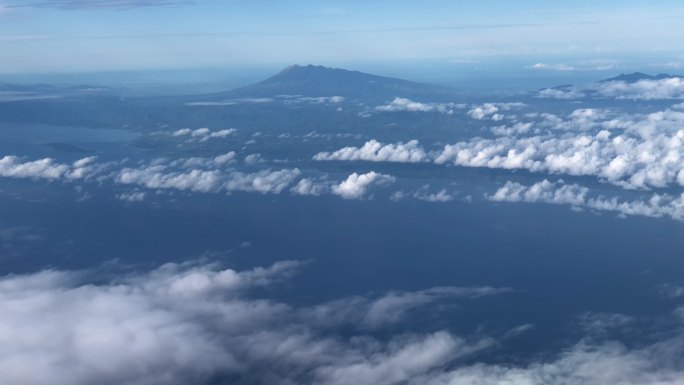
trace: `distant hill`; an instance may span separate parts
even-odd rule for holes
[[[293,65],[286,68],[276,75],[255,84],[230,91],[206,95],[215,98],[246,97],[270,97],[278,95],[329,96],[362,97],[384,97],[429,95],[453,93],[455,91],[447,87],[418,83],[400,79],[380,76],[349,70],[310,65]]]
[[[672,75],[663,73],[655,75],[650,75],[643,73],[639,72],[635,72],[630,74],[622,74],[618,76],[606,79],[600,81],[600,83],[611,82],[616,81],[620,81],[628,83],[633,83],[642,80],[659,80],[671,78],[678,78],[683,76],[676,75]]]
[[[67,93],[82,92],[105,91],[111,91],[122,90],[122,88],[115,88],[103,86],[84,85],[66,86],[57,86],[49,84],[36,84],[0,83],[0,92],[20,92],[43,93]]]

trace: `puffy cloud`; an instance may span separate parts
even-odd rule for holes
[[[5,156],[0,159],[0,177],[25,178],[54,180],[63,179],[84,179],[95,175],[99,173],[109,166],[109,164],[93,164],[96,158],[93,156],[80,159],[70,164],[57,163],[54,159],[48,158],[24,162],[19,158],[15,156]]]
[[[526,186],[516,182],[508,182],[487,198],[493,201],[506,202],[526,202],[531,203],[540,202],[554,204],[563,204],[593,210],[614,212],[622,216],[642,216],[658,218],[664,217],[680,221],[684,221],[684,193],[678,196],[673,196],[666,194],[653,194],[646,199],[632,201],[620,199],[616,197],[608,198],[603,196],[589,197],[589,189],[575,184],[566,185],[561,181],[554,183],[544,180],[529,186]]]
[[[429,161],[428,156],[417,140],[412,140],[406,143],[400,142],[393,144],[383,144],[375,140],[369,140],[361,147],[345,147],[332,153],[328,152],[320,152],[313,157],[314,160],[323,161],[353,161],[360,160],[378,162],[388,162],[415,163]]]
[[[219,171],[215,170],[206,171],[197,169],[186,172],[174,171],[167,171],[165,166],[161,165],[157,165],[139,169],[125,168],[119,172],[116,181],[123,184],[133,184],[142,186],[153,189],[169,189],[188,190],[202,192],[216,191],[222,179]]]
[[[527,68],[538,70],[542,70],[563,71],[575,71],[575,67],[565,64],[553,64],[541,63],[537,63]]]
[[[254,154],[250,154],[245,157],[244,162],[247,164],[252,164],[263,163],[264,159],[262,158],[261,154],[256,153]]]
[[[463,108],[466,106],[462,104],[446,103],[424,103],[413,101],[409,99],[397,97],[393,101],[386,105],[376,107],[375,110],[382,112],[399,112],[403,111],[412,112],[436,112],[448,114],[453,114],[454,110],[459,108]]]
[[[522,103],[515,102],[513,103],[486,103],[479,106],[475,106],[468,111],[468,115],[472,118],[478,120],[490,119],[494,121],[500,121],[506,118],[504,114],[498,113],[501,111],[508,111],[514,109],[525,107],[526,105]]]
[[[284,169],[275,171],[269,170],[263,170],[252,173],[245,173],[237,171],[224,172],[214,169],[209,170],[199,169],[192,169],[188,171],[169,170],[169,166],[160,164],[137,168],[125,168],[118,172],[115,179],[117,183],[137,185],[152,189],[173,189],[200,192],[242,191],[247,192],[272,193],[277,194],[281,192],[291,184],[302,173],[297,169]]]
[[[218,165],[222,165],[231,163],[235,162],[236,153],[233,151],[228,152],[228,153],[216,156],[213,160],[214,163]]]
[[[303,195],[319,196],[330,192],[331,184],[328,182],[318,181],[311,178],[302,178],[291,190],[294,194]]]
[[[558,204],[568,204],[578,206],[585,204],[588,189],[575,185],[565,185],[562,181],[554,183],[547,180],[543,180],[530,186],[525,186],[509,181],[488,198],[493,201],[522,202],[544,202]]]
[[[374,185],[386,185],[392,183],[396,180],[393,176],[377,173],[372,171],[365,174],[360,174],[354,173],[349,175],[347,179],[339,184],[332,187],[332,193],[340,196],[345,199],[359,199],[366,195],[369,188]]]
[[[593,176],[629,188],[665,187],[674,183],[684,184],[683,162],[684,158],[684,131],[680,128],[684,120],[684,112],[668,110],[642,115],[613,118],[604,112],[590,109],[583,109],[572,112],[567,120],[561,120],[553,115],[544,115],[546,122],[536,123],[539,127],[553,127],[570,132],[559,135],[551,131],[548,135],[539,135],[528,137],[501,137],[494,139],[476,138],[445,147],[434,161],[439,164],[449,163],[461,166],[506,169],[526,169],[533,172],[543,172],[555,174],[582,175]],[[575,131],[589,131],[583,134]],[[508,131],[505,127],[498,130]]]
[[[234,134],[238,131],[233,128],[213,131],[208,128],[201,128],[193,130],[188,128],[184,128],[175,131],[171,133],[172,136],[177,137],[189,137],[189,141],[195,141],[204,142],[212,138],[224,138]]]

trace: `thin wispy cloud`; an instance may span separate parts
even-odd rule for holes
[[[182,0],[50,0],[52,1],[18,2],[10,2],[5,6],[9,8],[29,7],[46,8],[52,8],[68,10],[95,9],[127,9],[143,7],[159,7],[183,5],[194,4],[194,1]]]

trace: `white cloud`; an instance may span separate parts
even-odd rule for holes
[[[664,217],[684,222],[684,193],[678,196],[673,196],[665,194],[653,194],[645,199],[632,201],[620,199],[616,197],[608,198],[603,196],[589,197],[589,189],[575,184],[565,184],[561,181],[553,183],[547,180],[528,186],[510,181],[487,198],[493,201],[506,202],[524,202],[533,203],[537,202],[569,205],[592,210],[614,212],[622,216],[642,216],[658,218]]]
[[[572,66],[565,64],[558,64],[560,63],[553,64],[541,63],[537,63],[527,68],[538,70],[542,70],[563,71],[575,71],[576,68]]]
[[[655,80],[641,80],[631,83],[620,81],[615,81],[599,83],[595,86],[596,91],[601,95],[607,97],[612,97],[618,99],[643,100],[683,99],[684,99],[684,79],[677,77]]]
[[[262,158],[261,154],[256,153],[254,154],[250,154],[245,157],[244,162],[247,164],[252,164],[263,163],[264,159]]]
[[[233,150],[229,152],[221,155],[216,156],[213,160],[214,163],[218,165],[223,165],[235,162],[236,154]]]
[[[110,165],[104,164],[94,165],[95,157],[89,157],[78,160],[70,164],[64,164],[58,163],[53,159],[47,158],[31,161],[23,161],[19,158],[15,156],[5,156],[0,159],[0,177],[23,178],[57,180],[62,178],[71,179],[82,179],[90,177],[100,172]]]
[[[330,192],[331,186],[330,182],[318,181],[311,178],[302,178],[291,190],[292,192],[299,195],[304,195],[319,196]]]
[[[234,172],[230,174],[224,186],[227,191],[236,191],[265,193],[279,194],[294,182],[301,174],[300,169],[284,169],[275,171],[269,170],[264,170],[253,173]]]
[[[369,140],[361,147],[346,147],[331,153],[327,152],[320,152],[313,157],[314,160],[323,161],[353,161],[360,160],[378,162],[389,162],[412,163],[424,162],[429,160],[428,156],[417,140],[412,140],[406,143],[400,142],[393,144],[383,144],[375,140]]]
[[[195,141],[204,142],[212,138],[224,138],[235,134],[237,130],[233,128],[213,131],[208,128],[201,128],[193,130],[188,128],[184,128],[175,131],[171,133],[172,136],[177,137],[189,137],[189,141]]]
[[[477,120],[481,120],[488,119],[495,121],[500,121],[506,118],[504,114],[498,113],[501,111],[509,111],[509,110],[522,108],[526,106],[525,104],[517,102],[512,103],[486,103],[482,105],[475,106],[468,111],[468,115],[472,118]]]
[[[538,92],[537,96],[541,98],[556,99],[578,99],[587,96],[583,92],[575,88],[564,89],[552,88],[545,88]]]
[[[462,104],[448,103],[425,103],[413,101],[409,99],[397,97],[393,101],[386,105],[374,107],[376,111],[385,112],[399,112],[403,111],[410,112],[436,112],[448,114],[453,114],[454,110],[466,107]]]
[[[535,131],[541,128],[549,129],[549,134],[526,137],[501,137],[494,139],[475,138],[471,140],[445,146],[442,152],[436,157],[435,162],[441,164],[449,163],[461,166],[506,169],[526,169],[533,172],[542,172],[554,174],[582,175],[593,176],[621,186],[632,188],[665,187],[674,183],[684,185],[684,132],[681,128],[684,121],[684,112],[667,110],[644,115],[625,116],[614,118],[602,111],[582,108],[570,114],[567,121],[546,113],[542,122],[535,123]],[[513,133],[514,129],[503,127],[496,130]],[[567,130],[567,133],[556,134],[557,130]],[[589,131],[582,134],[576,131]]]
[[[50,270],[33,274],[0,277],[0,384],[88,385],[103,384],[180,385],[238,378],[245,383],[344,385],[424,385],[466,384],[499,385],[593,384],[660,385],[682,384],[684,377],[679,358],[684,352],[684,343],[679,335],[631,350],[617,343],[594,344],[582,342],[548,359],[535,359],[527,364],[479,364],[473,354],[502,343],[491,337],[462,338],[444,330],[420,334],[401,332],[377,339],[367,335],[368,330],[390,330],[387,326],[402,323],[413,310],[439,302],[506,293],[506,289],[482,287],[464,288],[444,287],[411,292],[394,291],[372,297],[362,296],[346,298],[308,307],[299,307],[254,297],[251,288],[274,285],[292,276],[301,265],[296,262],[279,262],[269,267],[240,271],[210,265],[168,264],[149,273],[118,278],[108,283],[89,284],[85,275]],[[599,317],[583,317],[594,325]]]
[[[537,96],[543,98],[568,99],[576,99],[588,96],[594,96],[624,100],[655,100],[684,99],[684,79],[676,77],[653,80],[648,79],[640,80],[635,82],[615,81],[611,81],[595,83],[587,86],[577,86],[560,89],[556,88],[548,88],[540,90]]]
[[[377,173],[372,171],[365,174],[360,174],[354,173],[349,175],[347,179],[339,184],[332,187],[332,193],[340,196],[345,199],[358,199],[364,197],[372,185],[386,185],[392,183],[396,180],[393,176]]]
[[[284,169],[276,171],[268,170],[263,170],[252,173],[245,173],[236,171],[224,172],[214,169],[207,170],[201,169],[193,169],[186,171],[169,170],[169,166],[160,164],[137,168],[125,168],[118,172],[115,179],[116,183],[137,185],[152,189],[173,189],[185,191],[204,192],[229,192],[236,191],[278,194],[290,185],[302,173],[297,169]]]
[[[187,172],[173,171],[167,171],[165,166],[161,165],[157,165],[139,169],[125,168],[119,172],[116,178],[117,182],[123,184],[133,184],[152,189],[168,189],[187,190],[199,192],[205,192],[216,191],[222,179],[219,171],[215,170],[208,170],[208,171],[196,169]]]

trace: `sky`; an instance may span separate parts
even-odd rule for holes
[[[0,74],[116,71],[130,70],[194,69],[302,63],[343,66],[347,63],[410,62],[435,61],[458,68],[474,68],[492,63],[505,63],[525,70],[558,72],[602,70],[633,66],[641,68],[676,69],[683,63],[681,34],[684,11],[678,1],[593,1],[553,2],[536,0],[514,1],[501,0],[471,1],[428,0],[419,2],[400,0],[302,1],[124,0],[0,0]]]

